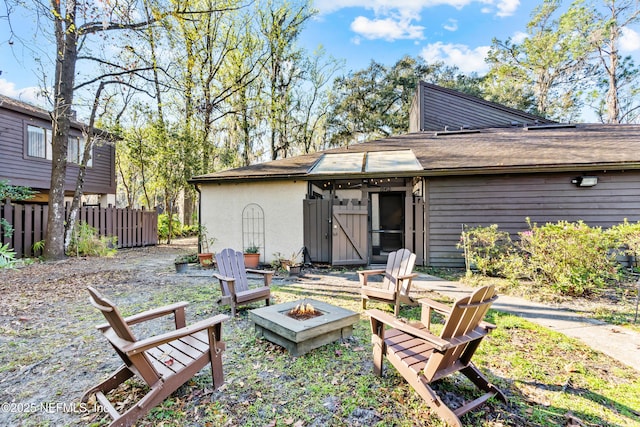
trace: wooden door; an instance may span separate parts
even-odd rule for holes
[[[325,199],[304,199],[303,204],[304,232],[304,245],[311,260],[304,260],[314,263],[329,263],[331,260],[331,211],[332,201]]]
[[[341,204],[333,205],[332,212],[332,265],[364,265],[368,264],[368,232],[367,228],[368,208],[366,204],[360,204],[360,200],[354,200]]]

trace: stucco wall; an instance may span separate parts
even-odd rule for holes
[[[261,262],[270,263],[274,258],[273,254],[280,251],[286,258],[303,247],[303,200],[306,194],[307,183],[302,181],[279,181],[273,182],[217,184],[201,184],[201,206],[202,224],[207,227],[208,235],[217,239],[212,249],[216,252],[228,247],[243,250],[243,234],[242,214],[245,207],[252,203],[258,204],[264,212],[264,249],[261,254]]]

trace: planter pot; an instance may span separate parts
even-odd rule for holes
[[[212,268],[213,266],[213,254],[211,253],[200,253],[197,255],[199,260],[200,265],[204,268]]]
[[[254,269],[258,267],[259,266],[260,254],[258,253],[244,253],[244,258],[245,268],[249,268]]]
[[[177,273],[182,273],[186,272],[188,267],[188,263],[184,262],[179,262],[181,263],[176,262],[175,264],[174,262],[175,268]]]
[[[302,265],[286,265],[285,267],[291,276],[297,276],[301,274]]]

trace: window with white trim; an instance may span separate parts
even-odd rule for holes
[[[86,143],[86,137],[74,137],[69,137],[68,142],[67,158],[68,162],[77,164],[81,164],[84,155],[84,151]],[[90,153],[89,159],[87,163],[87,167],[92,167],[92,153]]]
[[[52,134],[51,130],[35,126],[27,125],[27,156],[51,160],[52,158]],[[67,161],[76,164],[80,164],[84,154],[84,148],[86,144],[86,139],[83,135],[82,137],[73,136],[68,138]],[[87,163],[87,167],[92,167],[92,152]]]
[[[52,136],[50,130],[39,127],[28,125],[27,130],[28,139],[27,144],[27,156],[41,158],[51,160],[52,158]]]

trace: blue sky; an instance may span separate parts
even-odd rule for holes
[[[457,65],[463,72],[486,72],[484,58],[493,38],[506,39],[524,32],[535,2],[529,1],[523,6],[519,0],[319,0],[314,4],[321,13],[307,27],[302,36],[303,45],[311,49],[319,43],[323,44],[328,52],[335,57],[346,60],[347,71],[365,68],[372,59],[390,66],[404,55],[421,56],[428,61],[442,60],[451,65]]]
[[[530,0],[315,0],[315,7],[321,12],[309,22],[301,36],[300,42],[303,47],[313,51],[319,45],[323,45],[327,53],[345,62],[345,72],[359,70],[367,67],[372,59],[390,66],[404,55],[421,56],[428,62],[440,60],[450,65],[455,65],[465,72],[476,72],[482,75],[487,69],[484,58],[493,38],[504,40],[510,37],[518,40],[524,33],[534,7],[541,2]],[[32,102],[39,83],[39,64],[31,60],[31,54],[21,48],[19,43],[13,43],[13,51],[7,41],[7,30],[5,21],[0,20],[0,93]],[[632,54],[640,59],[640,27],[626,30],[620,45],[622,54]],[[31,17],[20,17],[18,32],[28,39],[34,33],[35,19]]]

